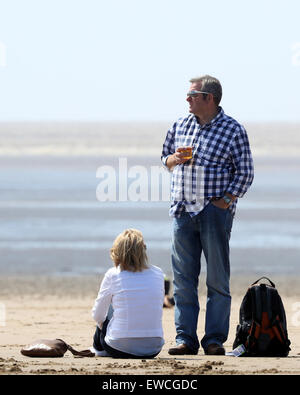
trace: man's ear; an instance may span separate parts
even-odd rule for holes
[[[211,93],[207,94],[206,100],[209,101],[213,101],[214,99],[213,95],[214,94]]]

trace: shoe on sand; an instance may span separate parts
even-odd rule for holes
[[[169,355],[197,355],[198,351],[191,350],[187,345],[183,343],[173,348],[170,348],[168,351]]]
[[[224,347],[219,345],[219,344],[212,343],[211,345],[210,343],[205,351],[205,354],[208,355],[225,355],[225,351]]]

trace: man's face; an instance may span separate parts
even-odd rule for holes
[[[188,101],[189,105],[189,109],[190,113],[197,115],[199,114],[199,115],[203,114],[206,110],[207,106],[207,102],[204,98],[202,93],[198,94],[194,97],[190,97],[188,96],[186,100]],[[197,90],[195,91],[201,91],[201,83],[192,83],[189,91]]]

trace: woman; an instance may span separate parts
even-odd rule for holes
[[[134,229],[127,229],[116,238],[112,247],[110,255],[115,266],[107,271],[101,284],[99,292],[91,313],[97,324],[96,331],[94,337],[93,350],[97,356],[106,355],[118,358],[154,358],[161,350],[164,343],[163,337],[162,318],[164,295],[164,275],[161,269],[147,263],[146,246],[141,232]]]

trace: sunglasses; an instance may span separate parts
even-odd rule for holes
[[[187,94],[188,97],[196,97],[200,94],[209,94],[209,92],[194,90],[190,91]]]

